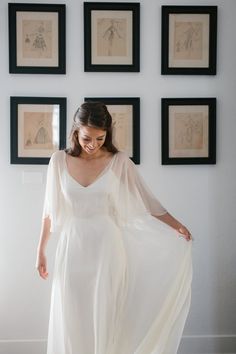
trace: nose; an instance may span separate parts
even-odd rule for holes
[[[95,148],[97,146],[97,142],[98,141],[94,140],[92,141],[87,145],[91,148]]]

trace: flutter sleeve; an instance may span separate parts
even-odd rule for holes
[[[134,163],[129,159],[127,159],[126,162],[127,177],[128,181],[128,185],[132,194],[136,195],[143,203],[145,205],[146,209],[151,215],[158,216],[164,215],[167,211],[164,207],[156,197],[151,191],[147,185],[143,178],[139,173]]]
[[[119,153],[119,157],[116,166],[116,172],[115,172],[118,177],[119,182],[118,195],[118,204],[122,206],[123,213],[127,216],[137,216],[143,214],[150,214],[154,216],[159,216],[163,215],[167,212],[166,208],[162,205],[156,197],[150,190],[143,178],[139,173],[135,165],[125,153]]]
[[[60,222],[60,217],[62,205],[61,204],[61,197],[60,174],[60,164],[59,153],[61,152],[56,152],[51,156],[48,167],[47,171],[46,186],[42,219],[49,217],[51,222],[51,226],[50,231],[52,232],[56,232],[59,226]]]
[[[136,324],[132,331],[131,338],[135,338],[136,343],[129,347],[128,353],[176,353],[179,345],[187,315],[190,307],[192,271],[191,260],[191,243],[177,236],[174,229],[154,216],[163,215],[167,211],[150,191],[133,162],[123,153],[118,153],[113,167],[114,175],[114,199],[118,201],[115,205],[114,219],[119,227],[122,244],[124,252],[122,260],[125,265],[124,279],[125,307],[123,323],[128,325],[122,328],[120,338],[125,338],[129,332],[130,324]]]
[[[166,210],[145,184],[136,167],[126,154],[119,152],[114,162],[112,179],[114,187],[114,198],[117,202],[114,207],[114,220],[119,228],[119,238],[121,245],[120,259],[124,265],[123,282],[124,305],[125,310],[122,314],[122,327],[119,338],[128,338],[129,349],[124,351],[122,346],[119,352],[140,353],[177,353],[184,326],[190,306],[191,294],[192,267],[191,262],[191,243],[177,236],[174,229],[154,216],[163,215]],[[132,336],[129,330],[132,326]],[[135,326],[129,325],[135,323]]]

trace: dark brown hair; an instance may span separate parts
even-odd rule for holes
[[[99,129],[106,131],[106,136],[105,141],[103,145],[108,151],[114,154],[118,152],[118,149],[113,145],[112,140],[112,118],[110,114],[107,109],[106,105],[101,102],[93,102],[89,101],[91,102],[86,102],[81,105],[77,110],[74,115],[72,128],[70,134],[70,148],[66,149],[67,153],[73,156],[79,156],[82,149],[79,143],[78,138],[78,131],[81,126],[86,126]]]

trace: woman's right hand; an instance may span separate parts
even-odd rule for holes
[[[43,252],[39,252],[37,256],[36,267],[38,271],[40,276],[45,280],[48,278],[47,266],[47,262],[45,254]]]

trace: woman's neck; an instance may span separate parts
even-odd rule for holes
[[[105,156],[107,153],[107,151],[105,150],[101,150],[101,149],[95,153],[90,155],[91,154],[89,154],[85,151],[82,150],[82,151],[79,156],[81,158],[85,160],[91,160],[98,159]]]

